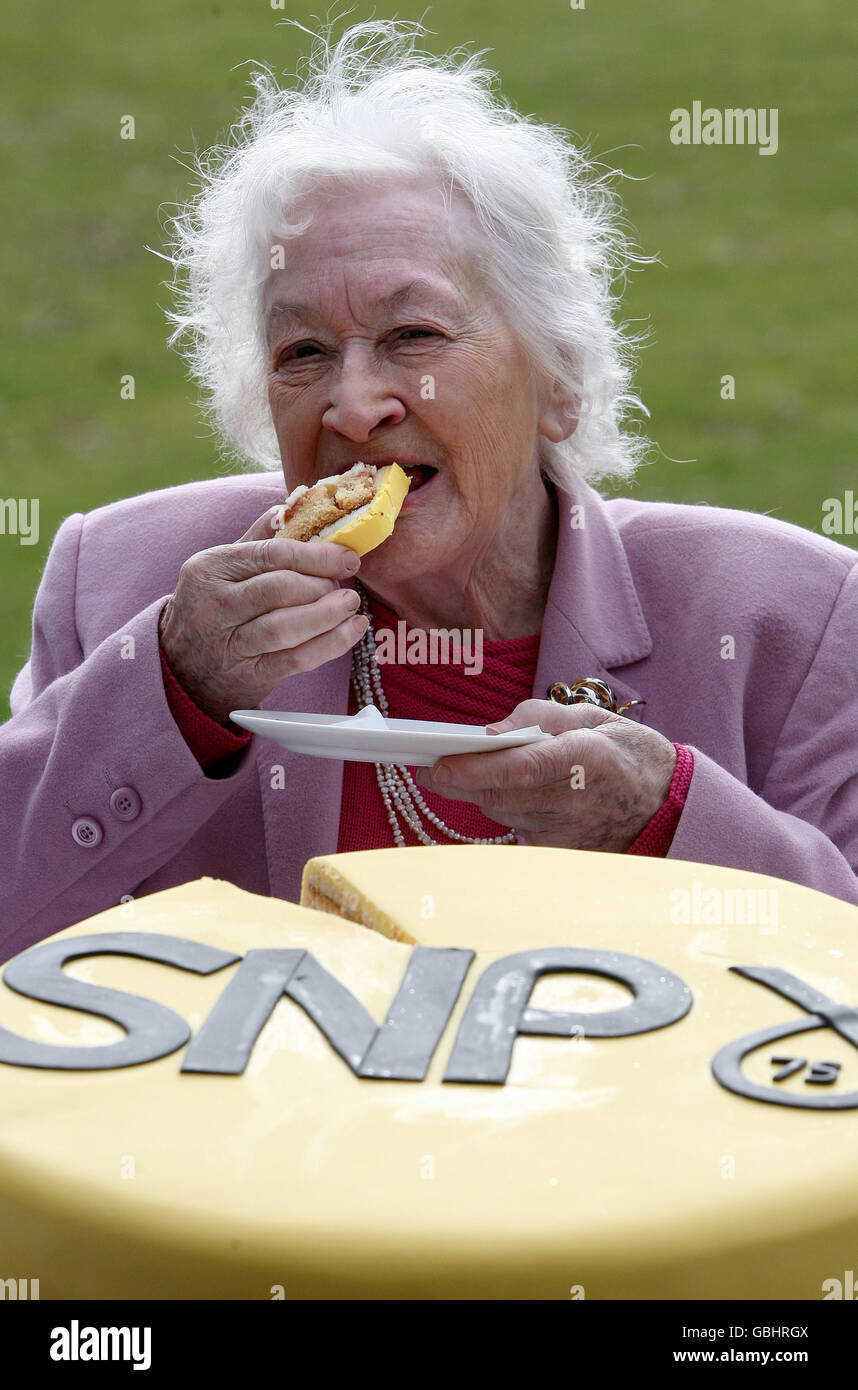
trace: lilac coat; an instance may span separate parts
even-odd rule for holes
[[[256,473],[176,486],[67,517],[56,534],[35,601],[31,657],[12,687],[10,720],[0,728],[0,879],[3,901],[0,959],[114,904],[209,874],[261,894],[297,900],[306,859],[336,851],[344,764],[293,754],[256,735],[227,777],[206,776],[175,725],[165,697],[158,655],[157,619],[186,558],[197,550],[234,541],[285,492],[281,474]],[[622,498],[609,501],[580,481],[559,496],[559,541],[532,693],[543,700],[550,682],[594,675],[608,681],[620,699],[645,699],[628,714],[694,751],[694,774],[669,858],[758,871],[806,885],[858,905],[858,555],[849,548],[783,521],[741,511]],[[286,678],[265,699],[262,708],[346,713],[351,659],[348,654],[314,671]],[[80,843],[80,823],[95,822],[95,843]],[[271,774],[277,764],[285,768],[285,790]]]

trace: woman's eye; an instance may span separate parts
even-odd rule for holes
[[[404,330],[400,333],[400,338],[406,338],[410,335],[415,335],[423,337],[438,337],[437,331],[426,328],[419,328],[415,327]]]
[[[299,343],[283,351],[278,360],[278,367],[285,365],[287,361],[304,360],[320,351],[318,347],[315,343],[303,342],[305,343]]]

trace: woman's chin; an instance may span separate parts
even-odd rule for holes
[[[455,498],[450,501],[441,488],[439,479],[425,488],[426,498],[422,497],[423,487],[412,498],[408,497],[397,518],[392,535],[378,547],[363,557],[357,578],[366,577],[368,584],[400,584],[448,567],[455,555],[458,517]]]
[[[357,578],[365,581],[371,586],[400,584],[419,577],[440,568],[437,538],[433,541],[431,536],[413,535],[412,528],[398,524],[392,535],[377,548],[363,557]]]

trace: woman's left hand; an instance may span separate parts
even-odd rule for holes
[[[676,763],[676,750],[668,739],[652,729],[589,704],[561,705],[555,702],[530,699],[519,704],[503,721],[487,726],[490,731],[507,732],[537,724],[554,738],[511,749],[443,757],[430,769],[415,769],[417,784],[444,797],[473,803],[489,818],[516,830],[520,844],[619,852],[627,850],[667,798]]]

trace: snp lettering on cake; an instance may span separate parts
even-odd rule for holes
[[[854,1047],[858,1047],[858,1009],[835,1001],[789,972],[775,967],[730,966],[731,973],[769,989],[807,1012],[804,1016],[781,1025],[775,1024],[730,1042],[720,1049],[712,1060],[711,1068],[716,1080],[727,1089],[748,1098],[792,1107],[814,1109],[858,1109],[858,1090],[839,1092],[818,1092],[818,1086],[833,1086],[840,1074],[840,1063],[826,1061],[814,1064],[814,1069],[805,1079],[815,1092],[812,1096],[803,1090],[779,1091],[776,1083],[792,1076],[805,1065],[805,1060],[771,1056],[771,1063],[781,1069],[768,1084],[747,1078],[742,1069],[745,1057],[795,1035],[827,1027]],[[802,1066],[792,1066],[793,1060],[798,1060]]]
[[[423,1081],[476,957],[475,950],[413,946],[404,976],[380,1027],[360,1001],[306,949],[255,949],[241,955],[183,938],[145,932],[120,932],[49,941],[8,962],[1,978],[10,988],[26,997],[90,1013],[119,1024],[125,1038],[109,1044],[78,1046],[38,1042],[0,1027],[0,1064],[43,1069],[101,1071],[137,1065],[165,1057],[189,1043],[180,1070],[185,1074],[239,1075],[244,1072],[259,1034],[283,997],[299,1005],[358,1079]],[[688,985],[667,967],[638,956],[611,950],[552,946],[512,953],[490,963],[478,976],[458,1026],[442,1081],[449,1083],[505,1085],[516,1040],[522,1036],[619,1040],[675,1025],[690,1013],[694,1000]],[[800,1087],[784,1091],[782,1082],[809,1066],[805,1058],[783,1057],[771,1049],[794,1035],[827,1028],[858,1049],[858,1008],[828,996],[779,967],[731,966],[728,971],[744,982],[773,992],[805,1013],[725,1043],[711,1060],[711,1074],[723,1088],[748,1099],[802,1109],[858,1109],[858,1090],[837,1090],[841,1063],[814,1058]],[[62,970],[67,963],[103,954],[136,957],[202,975],[239,965],[193,1038],[187,1021],[173,1010],[151,1000],[70,977]],[[531,1008],[530,999],[539,979],[558,974],[595,974],[627,988],[632,1001],[610,1010],[578,1012]],[[753,1080],[743,1072],[744,1059],[765,1048],[778,1070],[767,1083]]]

